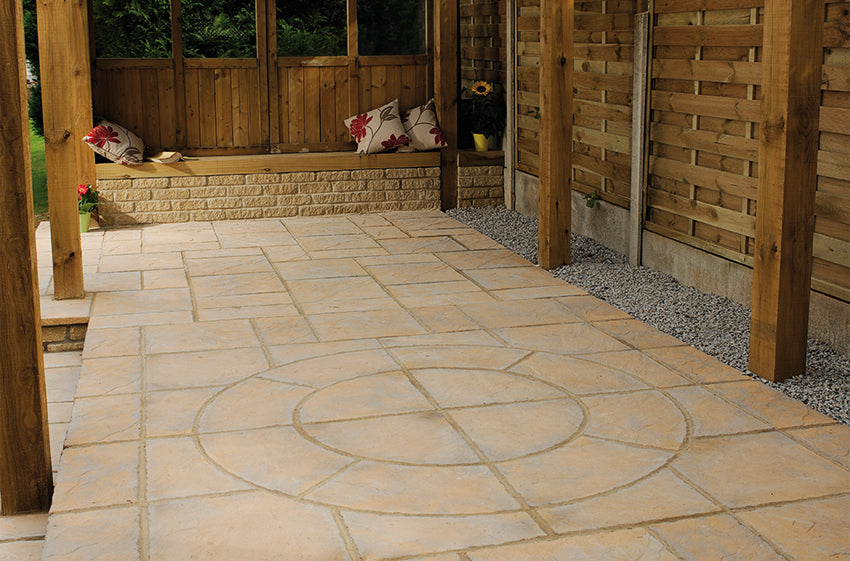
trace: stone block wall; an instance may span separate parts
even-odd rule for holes
[[[98,189],[101,195],[100,222],[101,226],[284,217],[377,212],[400,210],[440,209],[440,171],[438,167],[424,167],[306,172],[166,177],[98,180]]]
[[[504,168],[500,166],[468,166],[458,168],[458,208],[504,205]]]
[[[87,328],[87,322],[82,320],[61,320],[54,322],[48,320],[44,320],[42,326],[42,344],[44,352],[61,352],[79,350],[83,349]]]

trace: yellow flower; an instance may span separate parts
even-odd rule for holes
[[[472,93],[476,95],[487,96],[492,90],[492,85],[485,81],[476,81],[473,85]]]

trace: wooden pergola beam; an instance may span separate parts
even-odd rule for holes
[[[38,0],[37,7],[42,103],[44,120],[45,152],[52,246],[54,282],[54,295],[55,299],[82,298],[84,293],[81,245],[77,204],[76,186],[81,183],[95,185],[94,153],[83,143],[82,138],[92,127],[91,63],[89,50],[88,11],[86,0]]]
[[[538,205],[539,228],[538,239],[538,264],[545,269],[553,269],[570,262],[571,194],[573,116],[573,91],[572,87],[574,34],[574,0],[541,0],[540,111],[540,128],[539,135],[540,157]]]
[[[440,150],[441,158],[441,204],[443,211],[457,207],[457,174],[458,130],[458,71],[459,67],[458,46],[459,25],[458,0],[435,0],[434,9],[434,95],[441,131],[447,145]]]
[[[36,259],[26,90],[22,3],[18,0],[0,0],[0,144],[0,197],[4,202],[0,207],[0,306],[0,502],[2,515],[49,509],[53,489],[46,401],[46,391],[42,350],[38,285],[35,263]]]
[[[765,7],[763,71],[763,98],[761,106],[758,201],[756,223],[753,297],[749,369],[763,378],[776,381],[805,372],[814,226],[823,46],[824,0],[766,0]]]

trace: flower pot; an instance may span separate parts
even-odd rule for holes
[[[79,212],[80,232],[84,233],[89,231],[91,218],[91,212]]]
[[[488,151],[489,149],[490,137],[483,134],[477,133],[473,133],[473,137],[475,149],[475,151]]]

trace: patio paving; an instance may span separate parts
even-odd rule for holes
[[[344,560],[415,559],[423,561],[624,560],[850,560],[850,430],[557,279],[440,212],[371,215],[150,226],[84,234],[86,287],[94,293],[80,377],[57,477],[43,555],[44,560]],[[43,291],[50,293],[49,267],[40,269]],[[39,229],[40,258],[45,261],[44,227]]]

